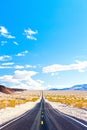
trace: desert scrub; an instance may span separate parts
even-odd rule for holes
[[[6,94],[0,93],[0,109],[2,109],[8,107],[15,107],[17,105],[23,104],[29,102],[34,102],[38,100],[39,98],[40,100],[41,95],[41,91],[26,91],[22,92],[18,92],[11,94]]]
[[[4,100],[0,100],[0,109],[5,108],[6,108],[6,102]]]
[[[26,98],[20,99],[22,98],[16,99],[0,99],[0,109],[8,107],[15,107],[17,105],[23,104],[29,102],[34,102],[38,100],[40,98],[38,97],[35,97],[31,98]]]
[[[87,108],[87,98],[83,97],[81,97],[73,95],[66,96],[60,95],[55,95],[57,96],[53,95],[46,95],[46,99],[52,102],[58,102],[66,104],[72,106],[80,108]]]

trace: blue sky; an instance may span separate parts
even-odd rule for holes
[[[15,87],[29,89],[41,89],[58,88],[71,87],[72,85],[79,84],[87,83],[87,78],[86,80],[87,74],[87,0],[60,0],[62,1],[57,0],[51,1],[53,0],[43,0],[45,1],[37,0],[16,0],[14,1],[10,0],[6,1],[0,0],[0,84],[3,84],[9,87]]]

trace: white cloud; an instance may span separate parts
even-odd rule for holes
[[[19,65],[15,65],[14,68],[17,69],[22,69],[26,68],[24,69],[31,68],[36,68],[36,66],[30,65],[23,65],[25,66]]]
[[[36,81],[42,84],[45,82],[41,80],[38,80]]]
[[[2,63],[0,66],[0,69],[6,69],[10,68],[17,69],[25,69],[32,68],[33,69],[37,67],[38,66],[32,65],[27,65],[29,64],[25,65],[18,65],[13,62],[4,62],[6,63]],[[3,59],[3,61],[6,61],[6,59]]]
[[[7,61],[12,59],[12,57],[7,55],[3,55],[5,56],[0,56],[0,61]]]
[[[64,71],[73,70],[78,70],[79,72],[83,72],[87,70],[87,61],[78,61],[77,59],[76,63],[67,65],[55,64],[49,66],[43,67],[43,71],[42,69],[43,73],[52,73],[60,71]]]
[[[23,66],[17,65],[13,67],[16,69],[23,69],[25,67]]]
[[[19,88],[22,87],[26,89],[26,88],[30,89],[28,88],[35,89],[41,89],[41,87],[43,83],[43,81],[39,80],[34,80],[32,77],[36,75],[38,73],[34,71],[21,70],[23,71],[17,70],[14,72],[14,75],[8,75],[0,76],[0,80],[2,83],[11,85],[11,87],[14,87],[15,86]]]
[[[0,69],[9,69],[13,68],[14,63],[12,62],[4,62],[6,63],[2,63],[0,67]]]
[[[34,71],[21,70],[23,71],[17,70],[15,72],[15,78],[23,80],[29,79],[30,77],[36,75],[38,73]]]
[[[51,76],[57,76],[58,78],[58,73],[57,72],[53,72],[52,71]]]
[[[29,28],[30,29],[25,29],[24,32],[24,36],[25,34],[27,38],[33,40],[37,40],[37,38],[33,36],[39,33],[38,32],[37,30],[35,31],[34,31]]]
[[[18,42],[14,41],[13,43],[16,45],[19,45]]]
[[[25,65],[25,68],[36,68],[36,66],[34,65]]]
[[[3,26],[0,26],[0,35],[6,38],[11,39],[15,38],[15,36],[10,35],[10,34],[7,29]]]
[[[16,56],[20,56],[18,57],[23,56],[24,56],[29,53],[26,49],[25,51],[17,54]]]
[[[13,62],[5,62],[7,63],[2,63],[2,66],[8,66],[9,65],[10,66],[14,64]]]
[[[10,66],[2,66],[1,64],[0,69],[4,69],[13,68]]]
[[[17,83],[15,84],[20,83],[17,79],[13,78],[13,76],[11,75],[5,75],[1,77],[0,76],[0,80],[5,83],[9,83],[13,84],[11,83]]]
[[[1,46],[4,46],[7,42],[8,41],[1,41]]]
[[[5,41],[1,41],[1,46],[3,46],[7,43],[9,42]],[[13,44],[18,45],[19,45],[18,42],[14,41],[13,40]]]

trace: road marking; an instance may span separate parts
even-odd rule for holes
[[[45,123],[42,121],[39,123],[42,125]]]
[[[29,113],[29,111],[25,113],[26,114],[21,115],[18,117],[9,122],[4,125],[0,127],[0,130],[5,127],[14,122],[15,121],[16,121],[24,116],[28,113]]]
[[[76,119],[74,119],[74,118],[67,115],[63,113],[62,112],[63,115],[75,121],[83,126],[87,128],[87,124],[86,126],[85,124],[81,122]],[[59,111],[57,109],[56,111],[59,113]],[[61,113],[61,112],[60,111],[60,113]]]

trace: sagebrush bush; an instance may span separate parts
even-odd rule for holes
[[[52,102],[58,102],[62,103],[76,107],[81,108],[87,108],[87,98],[83,97],[79,97],[74,95],[67,96],[59,95],[46,95],[46,99]]]
[[[25,98],[17,98],[9,99],[11,98],[7,99],[0,99],[0,109],[8,107],[15,107],[17,105],[23,104],[27,102],[33,102],[37,101],[40,97],[41,96],[31,97],[27,97],[27,99],[25,95]]]

